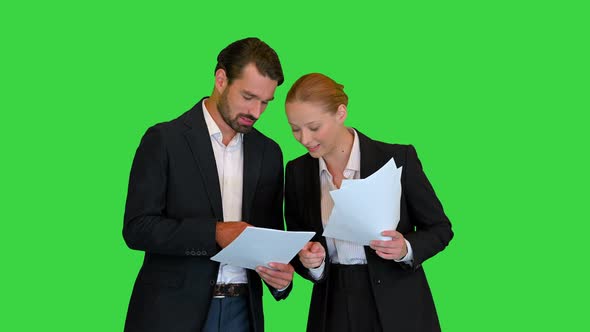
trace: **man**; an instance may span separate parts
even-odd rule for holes
[[[126,319],[125,331],[187,331],[264,331],[261,277],[277,301],[286,298],[292,287],[293,267],[287,264],[271,263],[272,269],[257,267],[257,272],[211,261],[210,257],[233,241],[248,225],[282,230],[283,166],[281,150],[277,144],[252,127],[274,96],[275,88],[284,81],[281,65],[274,50],[257,38],[247,38],[230,44],[218,54],[213,93],[177,119],[151,127],[144,136],[137,150],[131,171],[124,221],[123,235],[128,247],[145,252],[144,260],[133,290]]]

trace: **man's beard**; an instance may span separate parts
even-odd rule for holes
[[[217,108],[223,120],[235,131],[241,133],[248,133],[252,130],[253,126],[249,126],[241,125],[239,121],[240,116],[252,120],[254,123],[257,119],[250,115],[246,114],[237,114],[232,120],[230,117],[231,111],[229,107],[229,103],[227,97],[227,89],[221,95],[220,99],[217,103]]]

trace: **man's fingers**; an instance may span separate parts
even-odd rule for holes
[[[274,270],[283,272],[292,273],[294,272],[294,268],[289,264],[286,264],[274,262],[270,262],[269,265]]]
[[[284,283],[281,283],[281,280],[270,275],[264,272],[260,271],[258,273],[263,280],[273,287],[278,289],[283,288]]]
[[[289,276],[289,273],[277,270],[267,268],[267,267],[260,266],[255,270],[260,274],[266,276],[269,278],[275,278],[282,279],[285,275]]]
[[[291,282],[293,274],[292,267],[290,269],[284,266],[280,268],[282,268],[290,271],[286,272],[277,270],[270,269],[260,266],[256,270],[261,277],[263,279],[269,284],[274,287],[278,289],[284,288]],[[284,263],[280,265],[285,265]]]

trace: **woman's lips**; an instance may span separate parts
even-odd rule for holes
[[[315,152],[319,149],[320,145],[319,144],[311,147],[305,147],[307,148],[309,152]]]

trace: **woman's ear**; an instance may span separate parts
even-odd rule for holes
[[[342,123],[344,122],[347,116],[347,106],[343,104],[340,104],[337,109],[336,115],[339,122]]]

